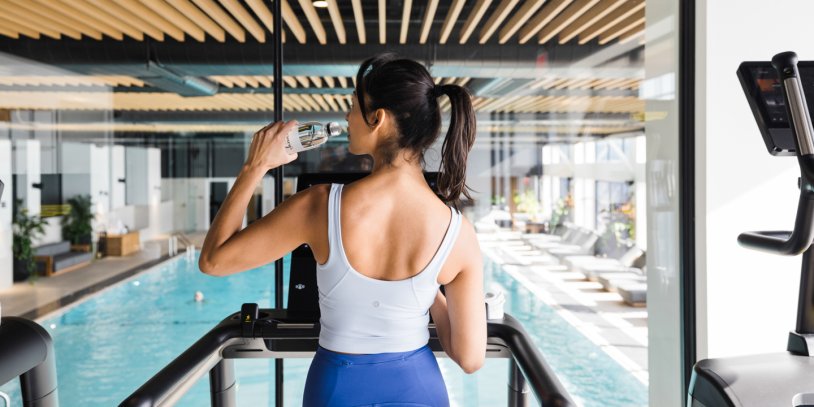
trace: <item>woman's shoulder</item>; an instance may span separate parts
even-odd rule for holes
[[[332,184],[315,184],[295,194],[286,200],[289,204],[304,208],[305,209],[312,209],[327,204],[328,198],[331,190]]]

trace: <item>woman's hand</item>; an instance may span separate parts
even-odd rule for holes
[[[299,124],[295,121],[289,121],[287,122],[276,122],[268,125],[255,133],[252,139],[247,159],[245,165],[250,168],[267,171],[292,161],[298,157],[298,153],[288,154],[285,148],[286,137]]]

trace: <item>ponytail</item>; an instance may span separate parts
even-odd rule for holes
[[[418,62],[388,53],[374,56],[362,62],[356,76],[356,93],[363,119],[367,122],[368,113],[380,109],[387,109],[395,119],[398,134],[391,143],[380,148],[382,164],[389,165],[400,149],[407,149],[418,154],[421,165],[425,168],[424,154],[436,141],[441,129],[441,111],[438,101],[438,96],[447,95],[451,103],[451,118],[448,132],[442,146],[440,172],[437,185],[440,199],[458,208],[462,193],[467,199],[472,199],[465,184],[467,156],[474,143],[476,128],[475,115],[469,93],[461,86],[451,84],[436,85],[426,68]]]
[[[465,184],[466,178],[467,157],[473,146],[476,132],[476,122],[470,96],[466,89],[458,85],[446,84],[448,85],[436,85],[433,94],[446,94],[450,98],[451,114],[449,128],[441,149],[441,170],[438,181],[438,188],[444,201],[452,203],[457,209],[459,206],[461,193],[471,201],[470,188]]]

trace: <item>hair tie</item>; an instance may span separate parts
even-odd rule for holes
[[[441,95],[445,94],[444,89],[444,85],[434,85],[433,89],[432,90],[432,95],[436,98],[440,97]]]

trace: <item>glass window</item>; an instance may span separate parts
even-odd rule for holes
[[[659,405],[650,397],[678,387],[658,364],[675,349],[648,350],[670,341],[649,341],[649,331],[674,337],[672,329],[650,331],[650,309],[659,309],[659,322],[678,320],[678,300],[646,287],[654,266],[631,276],[646,296],[633,301],[542,243],[553,232],[581,254],[620,258],[628,244],[646,234],[636,230],[647,224],[658,260],[675,252],[670,227],[679,218],[670,206],[676,195],[671,157],[647,163],[654,156],[676,148],[658,144],[658,137],[674,134],[675,72],[658,51],[674,50],[675,44],[653,46],[649,41],[668,41],[679,28],[659,25],[677,21],[670,8],[679,2],[604,1],[336,2],[287,1],[285,14],[283,77],[275,84],[269,9],[275,2],[151,2],[147,8],[100,1],[71,10],[52,1],[14,9],[25,18],[0,24],[0,125],[0,176],[19,207],[50,219],[42,242],[63,240],[61,221],[69,198],[87,194],[93,202],[92,249],[103,255],[112,237],[139,232],[140,251],[163,254],[169,237],[179,232],[202,241],[246,159],[252,136],[280,112],[285,120],[339,124],[343,131],[285,166],[281,192],[270,173],[257,184],[246,207],[245,225],[271,212],[276,192],[287,198],[296,193],[298,175],[317,172],[370,172],[374,158],[351,153],[346,115],[352,108],[357,69],[364,59],[389,50],[426,65],[435,85],[459,85],[469,94],[477,125],[465,175],[472,197],[462,202],[462,210],[482,240],[488,281],[506,290],[510,308],[527,327],[577,401],[586,405]],[[496,377],[494,363],[478,376],[465,376],[447,360],[441,364],[458,405],[495,405],[489,391],[461,397],[481,384],[505,383],[505,371]],[[443,118],[439,135],[428,147],[423,163],[425,172],[443,169],[442,149],[455,107],[447,95],[434,98]],[[0,291],[11,282],[11,247],[0,247]],[[11,242],[11,205],[0,207],[0,242]],[[49,27],[39,23],[42,12],[69,25]],[[94,383],[78,383],[63,390],[88,394]],[[156,13],[169,17],[161,27],[136,22],[153,21]],[[274,84],[283,87],[282,106],[274,106]],[[100,16],[110,16],[110,24],[72,24],[74,19],[96,23]],[[541,267],[555,265],[572,273],[539,272]],[[653,28],[670,34],[645,38],[645,30]],[[649,157],[645,144],[657,136]],[[565,275],[584,275],[577,283]],[[645,111],[658,113],[645,122]],[[141,317],[134,311],[122,319]],[[113,355],[127,350],[111,347]]]

